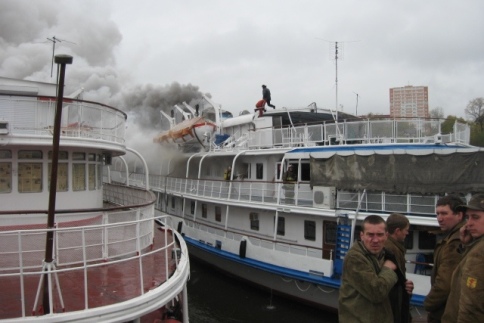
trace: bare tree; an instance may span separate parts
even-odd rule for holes
[[[484,98],[480,97],[472,100],[469,102],[465,110],[466,115],[474,122],[480,126],[481,131],[483,130],[484,122]]]
[[[432,109],[429,112],[431,118],[435,118],[442,119],[444,118],[444,111],[442,107],[436,107]]]

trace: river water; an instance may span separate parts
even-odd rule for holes
[[[190,259],[191,273],[187,288],[190,323],[233,323],[238,322],[263,323],[278,322],[276,323],[293,322],[301,323],[322,322],[334,323],[338,322],[336,314],[327,312],[306,306],[275,295],[271,296],[270,291],[265,291],[226,276],[197,261]]]

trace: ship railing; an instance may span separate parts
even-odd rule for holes
[[[71,99],[64,99],[60,133],[61,138],[78,139],[86,139],[99,140],[121,144],[125,144],[126,113],[109,106],[94,102]],[[54,126],[54,119],[57,102],[56,97],[4,95],[0,94],[0,120],[6,124],[6,130],[9,135],[22,137],[43,136],[52,137]]]
[[[267,128],[249,132],[247,146],[238,148],[249,148],[253,149],[277,147],[290,147],[324,145],[361,144],[390,143],[457,143],[467,145],[470,141],[470,130],[469,125],[456,121],[452,133],[442,135],[442,123],[446,120],[434,119],[391,119],[387,120],[369,119],[365,120],[351,121],[346,120],[338,123],[326,122],[313,125],[309,124],[299,125],[289,128]]]
[[[198,180],[173,177],[164,177],[157,175],[150,175],[150,187],[153,191],[171,194],[244,202],[264,203],[284,206],[289,205],[327,209],[337,209],[356,210],[363,192],[343,190],[337,190],[334,199],[326,201],[323,205],[315,203],[313,197],[314,191],[311,187],[309,182],[300,182],[294,183],[292,188],[283,182],[275,182],[240,180],[227,181],[204,179]],[[406,194],[395,194],[376,191],[366,193],[360,207],[361,212],[391,213],[396,212],[407,214],[413,214],[421,218],[422,224],[428,223],[435,220],[434,214],[436,202],[442,196],[436,195]],[[294,189],[294,194],[288,193],[287,189]],[[419,219],[414,221],[419,224]]]
[[[165,262],[157,262],[157,277],[164,277],[164,282],[168,280],[178,259],[173,260],[173,250],[180,247],[185,257],[183,261],[187,263],[185,243],[180,246],[175,244],[175,240],[171,235],[165,234],[164,240],[157,248],[153,247],[154,218],[164,223],[164,228],[173,232],[170,218],[166,216],[153,217],[143,215],[145,208],[141,208],[134,212],[111,212],[75,223],[66,228],[60,225],[53,229],[28,229],[28,225],[23,229],[0,231],[0,257],[2,265],[0,269],[0,281],[3,286],[9,286],[9,293],[16,296],[8,302],[19,302],[15,304],[10,303],[2,318],[30,317],[30,315],[39,315],[38,309],[40,305],[35,298],[36,294],[32,292],[33,286],[37,288],[45,275],[44,250],[46,235],[49,230],[54,232],[55,259],[48,272],[50,278],[56,278],[56,283],[49,287],[49,296],[52,301],[50,315],[64,315],[70,311],[87,310],[110,304],[98,305],[91,305],[92,295],[99,294],[99,285],[103,280],[101,275],[109,275],[110,271],[117,272],[122,271],[123,265],[139,269],[129,282],[130,295],[123,295],[127,297],[110,298],[113,304],[143,295],[153,288],[153,275],[144,275],[143,270],[144,265],[152,268],[153,264],[146,258],[159,254]],[[76,295],[76,304],[73,304],[60,295],[73,292],[66,289],[71,282],[81,287],[82,295]],[[57,217],[62,221],[62,216],[68,217],[73,215],[61,214]],[[115,286],[108,293],[116,293]],[[96,278],[93,271],[100,271]],[[95,280],[94,284],[89,282],[91,277]]]

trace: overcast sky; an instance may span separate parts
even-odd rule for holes
[[[335,40],[340,44],[338,66],[338,103],[346,113],[355,113],[358,96],[357,114],[389,113],[389,88],[408,85],[428,86],[430,108],[442,107],[445,115],[465,116],[464,109],[470,100],[484,96],[484,0],[412,0],[399,1],[375,0],[340,0],[334,1],[312,0],[285,1],[275,0],[164,0],[110,0],[66,0],[62,1],[40,0],[1,0],[0,5],[0,76],[50,81],[52,43],[46,39],[54,36],[64,41],[56,43],[56,54],[65,53],[74,55],[74,64],[68,67],[67,81],[84,87],[87,94],[96,95],[105,100],[111,100],[125,91],[167,88],[175,82],[183,87],[190,85],[201,92],[210,93],[213,99],[236,115],[244,109],[251,110],[261,97],[261,85],[266,84],[272,92],[272,103],[279,107],[302,107],[316,101],[318,107],[335,109],[336,103]]]

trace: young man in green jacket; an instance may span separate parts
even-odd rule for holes
[[[411,322],[410,307],[410,298],[414,288],[414,283],[410,280],[406,279],[406,262],[405,258],[406,250],[404,243],[406,237],[409,233],[410,224],[408,219],[405,215],[397,213],[393,213],[386,219],[387,229],[389,234],[386,242],[385,243],[385,253],[390,253],[394,255],[396,264],[398,269],[397,274],[399,279],[390,292],[390,300],[395,323],[407,323]]]
[[[389,260],[385,260],[384,244],[388,236],[385,220],[378,215],[371,215],[365,218],[360,235],[361,241],[356,242],[348,252],[344,259],[341,286],[339,292],[339,322],[384,323],[393,323],[393,316],[389,298],[389,292],[397,281],[396,264]]]
[[[460,242],[459,235],[459,229],[463,226],[464,214],[460,206],[466,203],[460,197],[453,195],[448,195],[441,198],[437,201],[436,210],[437,220],[444,236],[437,244],[434,251],[434,265],[431,276],[431,289],[424,302],[424,307],[428,313],[427,322],[432,323],[440,323],[447,301],[450,290],[450,283],[453,271],[460,262],[461,256],[458,252]]]

